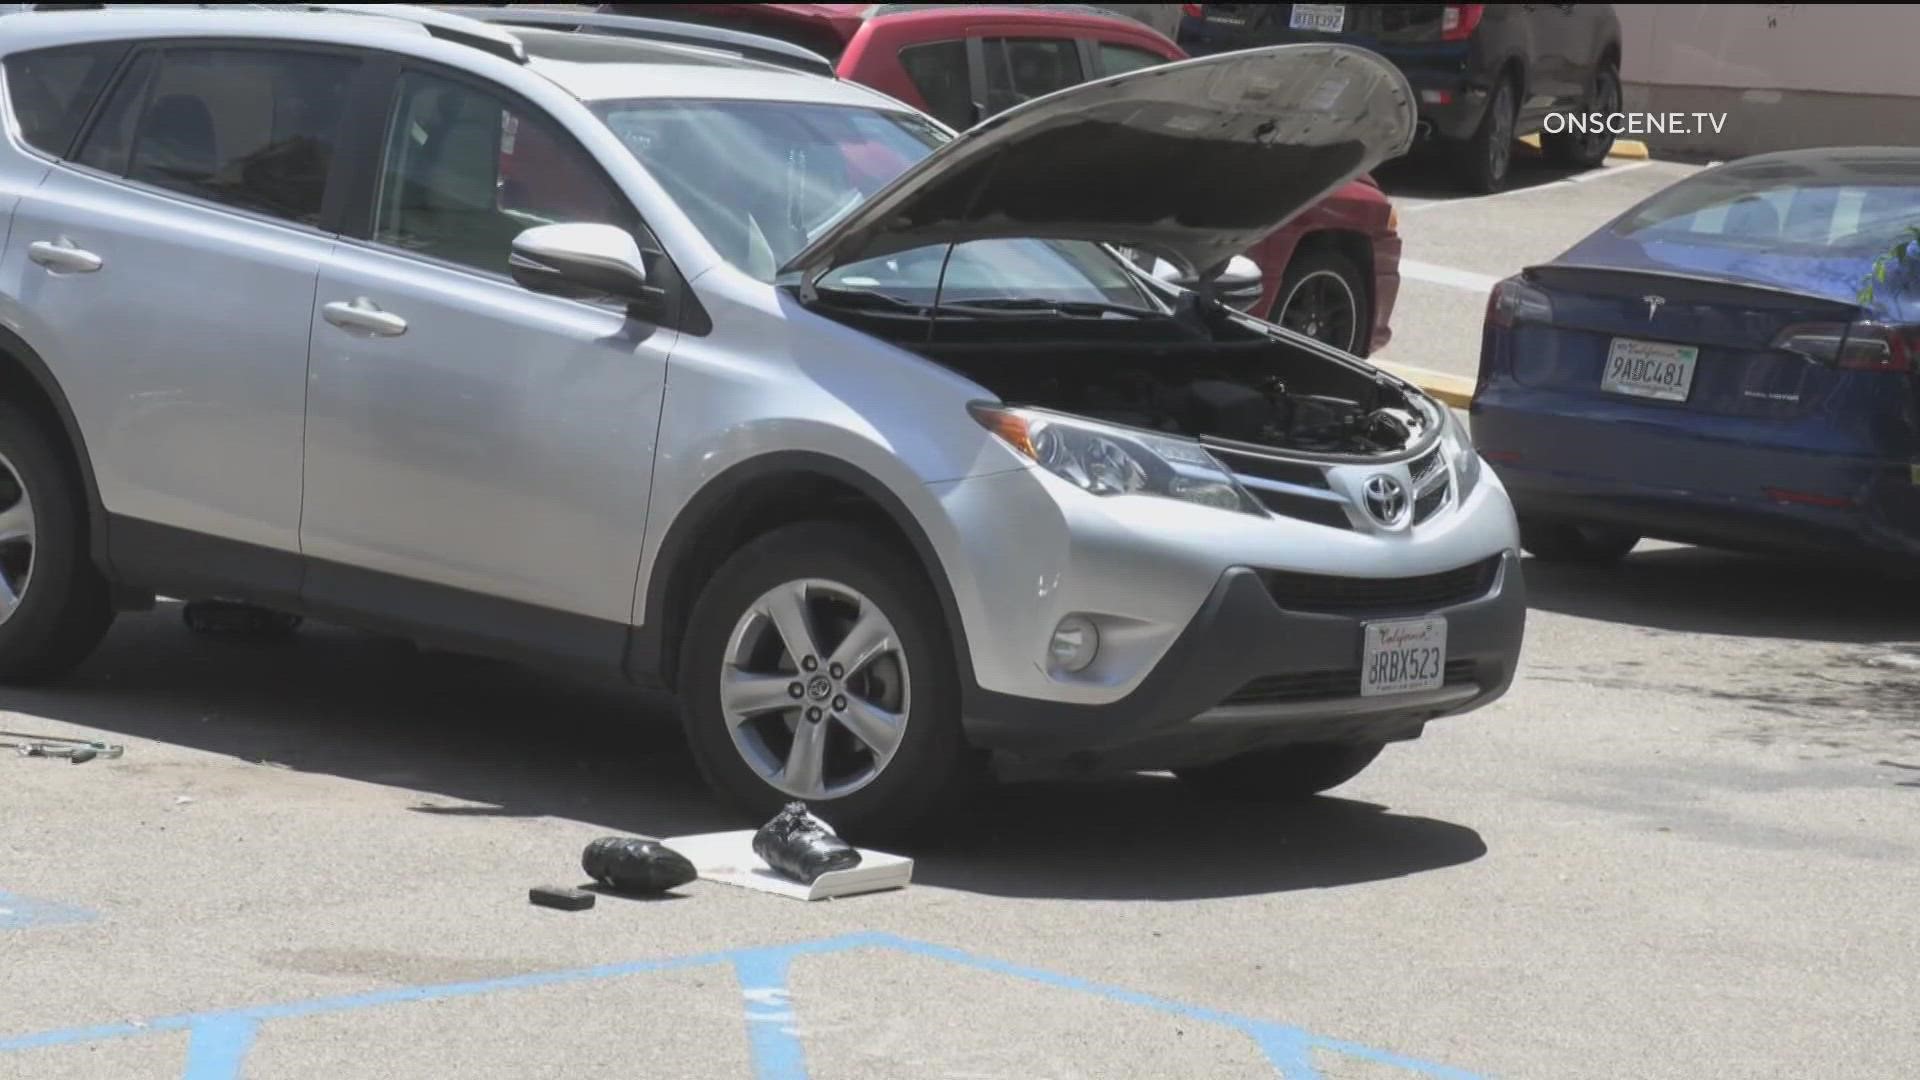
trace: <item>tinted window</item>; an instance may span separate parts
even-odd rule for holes
[[[24,140],[31,146],[52,155],[65,156],[86,115],[127,46],[121,43],[97,43],[85,45],[41,50],[12,56],[5,63],[5,75],[13,112]]]
[[[134,132],[146,100],[146,94],[156,63],[155,54],[148,52],[136,57],[111,94],[76,157],[79,163],[117,175],[125,174]]]
[[[1816,169],[1769,162],[1727,166],[1674,186],[1640,206],[1616,227],[1618,233],[1647,240],[1676,240],[1716,246],[1849,250],[1881,247],[1920,218],[1920,157],[1909,161],[1852,162],[1835,159]]]
[[[1081,82],[1084,78],[1076,41],[1072,39],[1007,39],[984,39],[987,111],[991,114]]]
[[[312,225],[318,224],[327,174],[342,123],[348,86],[359,61],[340,56],[250,49],[183,49],[164,52],[146,90],[134,129],[125,172],[129,178],[219,203]],[[103,117],[100,155],[115,135]]]
[[[1106,43],[1098,45],[1102,70],[1107,75],[1116,75],[1155,66],[1168,62],[1166,58],[1148,51],[1129,46]]]
[[[583,149],[548,119],[466,84],[423,73],[409,73],[402,78],[392,126],[388,133],[374,227],[375,241],[490,272],[507,273],[512,240],[526,228],[555,223],[604,223],[631,229],[637,225],[629,206]]]
[[[926,103],[927,111],[951,127],[962,130],[974,123],[965,42],[957,40],[911,46],[900,51],[900,61],[911,81]]]

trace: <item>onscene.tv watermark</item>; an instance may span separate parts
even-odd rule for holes
[[[1543,130],[1550,134],[1586,134],[1638,135],[1657,134],[1686,135],[1722,132],[1728,114],[1699,112],[1637,113],[1592,113],[1549,113],[1543,119]]]

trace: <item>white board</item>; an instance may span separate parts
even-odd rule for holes
[[[700,878],[802,900],[817,900],[849,896],[904,887],[910,883],[913,865],[912,858],[860,848],[862,860],[858,868],[824,873],[811,886],[789,879],[772,870],[752,849],[753,829],[667,838],[662,843],[685,856],[697,868]]]

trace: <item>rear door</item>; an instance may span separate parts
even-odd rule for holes
[[[18,206],[0,276],[0,288],[20,298],[24,334],[58,371],[91,454],[103,503],[115,517],[113,558],[123,573],[139,577],[142,563],[173,558],[270,594],[296,587],[301,490],[301,429],[307,385],[307,339],[316,275],[333,242],[334,155],[363,63],[346,50],[239,40],[143,47],[127,60],[80,144]],[[209,536],[288,556],[210,565],[173,541],[191,537],[203,545]]]

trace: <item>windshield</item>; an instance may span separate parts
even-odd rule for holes
[[[1863,251],[1881,247],[1920,218],[1920,159],[1848,162],[1844,159],[1817,163],[1762,162],[1724,167],[1701,175],[1656,196],[1620,222],[1614,231],[1625,237],[1719,247],[1759,248],[1815,254]]]
[[[780,268],[824,230],[950,138],[944,130],[916,115],[846,106],[756,101],[632,101],[602,102],[593,108],[727,261],[759,280],[771,282]],[[1158,307],[1113,256],[1094,243],[998,238],[956,245],[941,292],[941,303],[1018,299],[1115,304],[1152,310]],[[818,283],[824,288],[873,292],[917,304],[931,304],[947,247],[939,245],[839,267]]]
[[[948,137],[940,128],[915,115],[844,106],[752,101],[647,101],[611,101],[595,106],[598,114],[729,263],[761,280],[772,281],[777,269],[832,223],[925,156]]]

